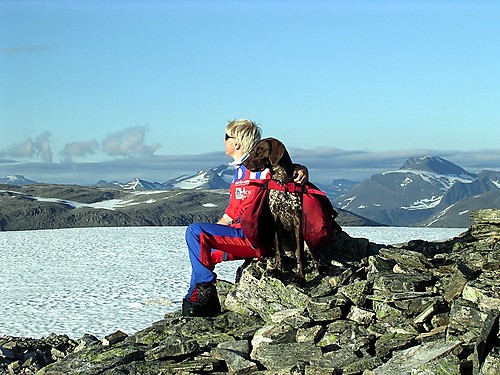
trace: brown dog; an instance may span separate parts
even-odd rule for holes
[[[303,261],[304,249],[304,242],[301,230],[302,206],[300,192],[278,190],[270,188],[268,195],[268,203],[275,225],[274,247],[275,249],[275,268],[278,272],[282,272],[282,266],[283,242],[286,232],[292,234],[294,239],[295,255],[297,263],[297,270],[294,281],[302,283],[304,280]],[[261,171],[268,167],[270,171],[272,179],[283,186],[288,183],[293,182],[294,165],[283,143],[274,138],[267,138],[261,140],[251,151],[248,158],[243,163],[248,170],[255,171]],[[313,254],[309,252],[310,255],[314,261]]]

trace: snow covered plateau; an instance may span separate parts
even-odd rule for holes
[[[190,269],[184,238],[185,227],[115,227],[111,228],[91,228],[0,232],[0,307],[0,335],[7,335],[40,338],[52,333],[65,334],[75,339],[88,333],[101,337],[119,330],[131,334],[146,327],[163,318],[164,313],[179,309],[189,283]],[[465,228],[344,227],[345,231],[353,237],[363,237],[380,244],[394,244],[416,239],[438,241],[452,238],[464,232]],[[235,270],[242,262],[226,262],[215,267],[219,278],[234,282]]]

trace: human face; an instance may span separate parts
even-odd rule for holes
[[[225,135],[225,139],[224,143],[225,147],[225,151],[226,155],[233,157],[236,161],[237,147],[236,139],[226,133]]]

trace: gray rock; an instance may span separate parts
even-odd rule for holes
[[[400,269],[410,269],[415,270],[426,271],[433,267],[432,265],[426,257],[422,254],[418,252],[397,248],[387,249],[389,248],[382,248],[379,252],[381,256],[388,260],[392,260],[394,262],[398,265]]]
[[[326,353],[319,359],[312,362],[308,369],[310,371],[314,369],[316,371],[324,374],[329,373],[335,373],[340,371],[340,370],[353,363],[360,361],[360,359],[353,350],[346,348],[341,348],[331,352]]]
[[[251,343],[253,349],[250,357],[254,359],[254,354],[260,347],[270,345],[274,345],[284,343],[292,343],[296,341],[296,330],[291,327],[287,325],[283,325],[271,323],[265,325],[255,333]]]
[[[83,337],[78,340],[77,341],[78,344],[76,348],[75,346],[74,352],[77,352],[90,347],[93,346],[98,346],[102,345],[102,343],[98,338],[93,335],[87,334],[86,333]]]
[[[375,317],[375,312],[363,309],[362,309],[356,306],[351,306],[351,308],[347,316],[347,319],[351,320],[357,323],[362,325],[366,325],[370,324]]]
[[[474,347],[473,363],[473,367],[474,373],[478,374],[480,367],[481,369],[481,364],[485,363],[486,357],[493,352],[492,350],[500,338],[499,333],[499,324],[500,312],[494,311],[489,314],[485,322]],[[490,360],[491,363],[495,363],[493,354],[493,356]]]
[[[432,276],[429,274],[416,273],[410,274],[388,273],[379,273],[374,275],[373,289],[374,289],[377,295],[391,295],[394,293],[425,291],[426,287],[432,286]]]
[[[479,335],[488,316],[488,314],[479,310],[476,305],[471,302],[461,298],[454,302],[451,308],[447,336],[447,340],[459,339],[466,343],[475,343]]]
[[[298,329],[306,326],[312,321],[305,313],[304,309],[290,309],[288,310],[284,310],[277,312],[271,316],[271,322],[276,323],[283,323],[288,325],[294,328],[294,329]]]
[[[470,279],[468,275],[464,273],[458,266],[453,275],[445,289],[443,297],[448,303],[452,301],[461,295],[463,290],[469,279]]]
[[[346,348],[355,351],[362,349],[368,349],[370,345],[370,338],[367,329],[351,321],[344,320],[340,320],[332,323],[328,324],[322,338],[318,341],[317,346],[324,348],[326,352],[332,347]]]
[[[161,341],[159,345],[145,352],[145,358],[147,361],[163,359],[170,359],[178,357],[182,357],[191,354],[199,352],[200,348],[196,340],[186,340],[181,337],[171,336],[162,341]]]
[[[39,375],[64,375],[69,373],[74,374],[96,374],[119,366],[125,364],[144,359],[144,348],[134,344],[126,344],[122,342],[112,346],[106,347],[102,346],[92,350],[85,350],[67,355],[64,359],[60,361],[43,368],[36,373]]]
[[[224,349],[232,351],[241,356],[244,358],[248,359],[250,356],[250,349],[249,342],[246,340],[237,340],[239,341],[234,341],[224,342],[217,345],[217,348]]]
[[[318,347],[311,347],[311,345],[307,343],[285,343],[259,346],[258,348],[253,350],[251,357],[262,364],[267,370],[288,370],[301,363],[309,364],[313,361],[319,360],[322,356],[322,350]]]
[[[226,363],[229,373],[236,375],[250,374],[258,371],[258,367],[256,363],[249,360],[232,350],[216,347],[218,348],[212,349],[211,354],[214,358],[222,360]]]
[[[434,342],[426,343],[403,350],[394,352],[392,358],[382,365],[373,370],[373,375],[395,375],[412,374],[412,371],[424,369],[428,368],[429,364],[446,356],[461,345],[459,341],[449,341],[447,342]],[[456,374],[460,374],[458,367],[456,372],[445,372],[443,373]],[[453,366],[455,362],[451,361]]]
[[[343,314],[342,307],[346,305],[346,300],[342,298],[338,298],[337,296],[329,296],[307,300],[307,311],[312,320],[319,322],[324,322],[333,321],[341,318]]]
[[[473,280],[467,283],[463,288],[462,297],[467,300],[477,305],[483,311],[500,310],[500,286],[498,280],[498,275],[489,277],[485,275],[480,279]]]
[[[107,335],[102,339],[102,343],[104,346],[108,346],[113,345],[126,339],[128,336],[127,334],[119,330],[111,334]]]
[[[366,297],[367,291],[370,286],[368,280],[356,280],[349,284],[343,286],[339,288],[339,292],[351,301],[357,306],[362,306],[366,301]]]
[[[297,330],[296,339],[297,342],[308,343],[313,344],[317,343],[317,342],[322,335],[324,331],[324,327],[321,325],[316,325],[309,328],[301,328]]]
[[[243,272],[238,287],[231,296],[226,297],[225,307],[229,310],[238,313],[247,313],[250,311],[257,314],[265,321],[270,321],[272,315],[279,311],[298,308],[305,309],[305,305],[308,298],[299,288],[292,284],[285,285],[281,280],[271,277],[264,277],[263,272],[255,268],[246,268]]]
[[[490,352],[488,354],[479,372],[479,375],[496,375],[500,374],[500,349],[497,347]]]

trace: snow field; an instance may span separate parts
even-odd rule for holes
[[[117,228],[81,228],[50,230],[7,232],[0,232],[0,319],[0,335],[21,336],[39,338],[53,333],[66,334],[75,339],[87,333],[102,337],[119,329],[129,334],[136,332],[163,318],[164,313],[179,309],[183,298],[187,290],[191,271],[184,239],[185,227],[121,227]],[[345,231],[354,237],[363,237],[380,244],[400,243],[411,239],[440,240],[451,238],[463,232],[465,228],[444,228],[346,227]],[[236,269],[242,261],[222,263],[215,268],[219,278],[233,282]]]

